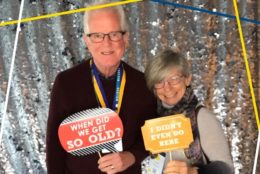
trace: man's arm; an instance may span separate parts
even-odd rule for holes
[[[59,141],[58,134],[58,129],[59,125],[62,120],[58,119],[62,117],[64,113],[62,113],[63,100],[62,87],[60,83],[59,76],[57,76],[55,80],[53,88],[51,94],[51,99],[50,103],[48,120],[47,125],[46,149],[47,158],[46,156],[47,168],[48,174],[61,174],[65,173],[65,152],[62,148]]]

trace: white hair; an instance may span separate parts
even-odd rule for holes
[[[117,13],[120,19],[121,29],[123,31],[128,31],[128,23],[126,19],[124,10],[122,6],[120,5],[116,5],[118,6],[114,6],[102,8],[98,9],[90,10],[85,11],[83,22],[84,22],[84,33],[87,34],[90,32],[89,29],[89,20],[90,16],[93,12],[102,11],[113,11]],[[99,1],[94,1],[94,2],[88,5],[89,6],[94,6],[98,5],[107,4],[111,3],[111,1],[105,0],[97,0]]]

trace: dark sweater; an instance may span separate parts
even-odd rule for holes
[[[97,174],[102,173],[98,168],[97,162],[99,158],[97,153],[81,157],[74,156],[68,153],[62,148],[58,138],[58,128],[60,123],[66,118],[72,114],[86,109],[97,108],[99,105],[96,98],[92,82],[91,72],[88,60],[72,68],[58,74],[55,80],[51,95],[51,99],[49,111],[49,115],[47,129],[47,168],[49,174],[63,174],[67,173],[74,174]],[[136,160],[135,164],[122,173],[127,174],[137,174],[141,173],[141,168],[140,164],[147,154],[147,153],[144,149],[140,128],[144,123],[144,121],[153,117],[156,117],[156,100],[146,87],[145,80],[143,74],[123,62],[123,65],[126,72],[126,83],[121,110],[119,114],[124,126],[123,145],[124,151],[129,151],[133,153]],[[102,81],[109,103],[111,104],[114,96],[115,84],[115,79],[103,79]]]

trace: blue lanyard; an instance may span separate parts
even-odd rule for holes
[[[117,68],[116,77],[116,81],[115,92],[112,107],[109,107],[109,104],[103,87],[102,83],[98,74],[98,71],[94,63],[93,64],[91,59],[90,63],[92,71],[92,75],[94,86],[95,92],[100,103],[102,107],[106,107],[116,111],[118,110],[118,106],[119,100],[120,90],[122,78],[123,70],[122,64],[121,63],[118,69]],[[98,91],[100,91],[101,95],[100,96]],[[95,83],[97,84],[95,88],[95,84]],[[98,89],[96,89],[97,86]],[[102,102],[103,101],[105,102]]]

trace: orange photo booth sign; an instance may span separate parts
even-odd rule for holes
[[[148,120],[146,120],[144,126],[140,129],[142,129],[142,133],[146,150],[147,150],[154,154],[157,153],[171,151],[177,149],[181,149],[188,148],[191,142],[193,142],[193,136],[191,126],[190,119],[186,117],[182,114],[177,114],[179,115],[174,115]]]

